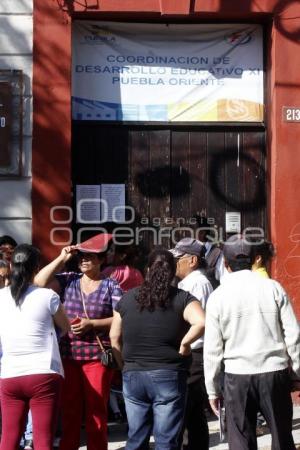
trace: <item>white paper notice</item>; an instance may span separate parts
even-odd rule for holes
[[[120,222],[120,223],[125,221],[125,184],[101,184],[101,193],[102,203],[103,207],[107,206],[106,213],[103,210],[103,221],[105,216],[107,213],[107,217],[105,221],[112,222]]]
[[[226,221],[225,227],[227,233],[240,233],[241,231],[241,213],[239,212],[226,212],[226,217],[225,215]]]
[[[100,185],[76,185],[76,219],[77,223],[87,223],[85,224],[99,223],[101,219],[101,189]]]

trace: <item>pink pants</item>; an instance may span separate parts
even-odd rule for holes
[[[60,450],[78,450],[80,442],[80,432],[84,410],[86,427],[87,445],[87,450],[106,450],[108,445],[107,440],[107,406],[109,397],[111,380],[113,371],[105,367],[98,361],[84,361],[64,360],[65,380],[63,387],[62,404],[62,438],[60,444]]]
[[[15,450],[19,448],[19,442],[24,431],[28,410],[31,409],[33,423],[34,445],[37,450],[52,450],[53,446],[53,440],[57,419],[62,381],[62,377],[57,374],[37,374],[1,379],[1,399],[2,421],[2,432],[0,450]]]

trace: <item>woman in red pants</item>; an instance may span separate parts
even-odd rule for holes
[[[23,244],[16,247],[12,255],[11,285],[0,290],[0,335],[3,353],[1,363],[1,391],[2,433],[0,450],[17,450],[24,429],[29,408],[32,413],[34,441],[34,445],[37,450],[52,450],[54,429],[56,424],[63,375],[63,371],[54,324],[63,332],[67,332],[69,328],[69,323],[58,295],[50,289],[41,289],[33,284],[34,277],[38,270],[40,252],[29,244]]]
[[[90,249],[86,246],[72,246],[64,248],[59,256],[47,266],[40,271],[36,278],[39,285],[44,286],[48,285],[58,292],[64,300],[64,307],[72,325],[70,333],[61,340],[61,352],[65,373],[65,381],[63,389],[62,416],[62,438],[60,444],[60,450],[78,450],[80,443],[80,431],[84,412],[86,424],[87,450],[107,450],[107,405],[109,397],[111,380],[113,371],[101,364],[101,350],[97,341],[97,335],[105,347],[111,344],[108,336],[113,314],[113,310],[122,295],[121,289],[115,280],[103,277],[101,273],[101,267],[105,259],[105,251],[112,235],[103,234],[95,237]],[[57,274],[75,252],[79,259],[79,273],[71,272]]]

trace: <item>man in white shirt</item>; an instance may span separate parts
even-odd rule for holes
[[[188,450],[208,450],[209,446],[209,433],[205,411],[205,407],[207,403],[207,397],[204,380],[203,361],[203,336],[191,345],[192,349],[192,364],[190,370],[190,375],[188,381],[188,391],[185,418],[185,425],[188,435],[188,444],[184,447]],[[204,272],[206,266],[205,259],[205,245],[196,239],[188,238],[184,238],[177,243],[174,249],[171,250],[177,262],[176,271],[176,275],[180,280],[177,287],[188,292],[200,301],[203,308],[205,310],[207,300],[213,289]]]
[[[300,341],[299,326],[288,297],[282,286],[276,281],[263,278],[251,271],[252,253],[251,243],[240,235],[234,235],[226,241],[223,249],[226,266],[229,272],[220,285],[211,295],[207,303],[204,354],[205,383],[212,409],[218,416],[218,405],[222,396],[219,380],[222,360],[225,366],[224,395],[227,423],[229,450],[252,450],[257,449],[256,434],[256,417],[258,409],[263,413],[272,434],[272,448],[279,450],[295,450],[292,434],[292,405],[290,393],[291,383],[291,374],[296,378],[300,376]]]

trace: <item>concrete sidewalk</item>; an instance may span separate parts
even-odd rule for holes
[[[113,423],[109,425],[109,443],[108,450],[124,449],[126,441],[126,425],[118,425]],[[210,440],[210,449],[215,450],[228,450],[228,444],[224,443],[219,443],[219,435],[218,420],[209,420]],[[300,406],[294,406],[293,427],[293,434],[296,447],[300,449]],[[271,450],[271,437],[266,428],[266,433],[262,436],[258,437],[258,446],[260,450]],[[86,450],[86,445],[79,448],[82,450]]]
[[[228,443],[219,443],[219,430],[218,421],[209,421],[210,439],[210,449],[219,450],[228,450]],[[300,409],[299,405],[294,407],[293,422],[293,434],[295,445],[299,444],[299,450],[300,448]],[[267,428],[265,428],[265,434],[257,438],[258,442],[258,448],[261,450],[271,450],[271,437],[269,432]]]

